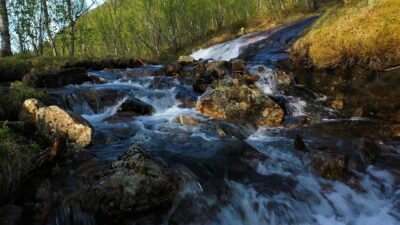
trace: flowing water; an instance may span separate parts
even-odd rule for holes
[[[71,86],[52,91],[59,104],[82,115],[93,125],[98,135],[104,137],[104,142],[92,145],[88,150],[105,164],[126,152],[134,144],[140,144],[153,155],[163,160],[172,168],[182,170],[186,178],[186,185],[175,205],[164,217],[164,224],[233,224],[309,225],[400,225],[400,192],[398,179],[389,168],[371,165],[365,171],[356,173],[350,182],[333,181],[321,178],[312,171],[308,155],[299,155],[294,149],[294,139],[297,133],[301,133],[309,146],[321,146],[336,151],[360,148],[357,141],[362,139],[364,130],[374,130],[375,121],[356,119],[342,119],[339,113],[325,105],[324,97],[301,86],[294,86],[295,90],[288,93],[279,89],[269,65],[271,54],[265,54],[263,60],[257,52],[257,59],[251,62],[266,62],[261,65],[248,64],[250,71],[261,76],[260,81],[256,84],[265,94],[275,98],[284,98],[286,103],[286,121],[307,115],[317,121],[318,125],[307,128],[272,128],[262,127],[257,130],[252,127],[240,127],[234,124],[203,116],[193,108],[184,108],[176,97],[181,92],[197,96],[184,80],[169,79],[167,85],[154,87],[155,78],[147,76],[128,76],[130,69],[117,72],[103,71],[90,73],[107,80],[106,84],[87,84]],[[232,59],[239,56],[243,46],[262,40],[268,40],[270,32],[251,34],[232,41],[193,53],[196,58]],[[119,115],[117,110],[122,103],[133,96],[153,106],[156,111],[151,115],[126,117]],[[391,153],[399,151],[400,143],[390,139],[379,139],[379,143]],[[197,122],[193,124],[181,123],[181,118],[191,118]],[[85,224],[85,222],[67,222],[53,222],[53,224]],[[93,219],[85,217],[86,224],[94,224]],[[220,129],[227,131],[228,135],[220,136]],[[134,69],[136,74],[149,68]],[[280,33],[278,29],[273,31],[275,37]]]

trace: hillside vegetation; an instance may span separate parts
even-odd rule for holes
[[[103,5],[81,17],[78,21],[76,27],[76,56],[93,57],[138,56],[146,58],[171,58],[181,54],[188,53],[193,49],[202,45],[209,40],[213,39],[212,44],[232,38],[239,34],[242,26],[251,31],[268,28],[275,24],[309,16],[335,1],[315,1],[310,0],[302,1],[286,0],[278,1],[256,0],[192,0],[188,1],[174,0],[109,0]],[[68,28],[65,32],[61,32],[56,38],[57,44],[62,50],[63,55],[68,55]],[[51,54],[50,48],[46,54]]]
[[[313,66],[317,69],[333,68],[343,66],[348,66],[359,65],[373,69],[381,69],[400,64],[400,1],[396,0],[362,0],[346,4],[342,6],[337,6],[330,10],[323,16],[312,26],[304,34],[295,44],[292,49],[292,59],[298,63],[308,66]]]

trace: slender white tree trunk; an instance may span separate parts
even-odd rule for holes
[[[0,31],[2,43],[1,50],[1,56],[7,56],[12,55],[11,46],[10,36],[9,27],[8,10],[7,12],[6,0],[0,0]]]

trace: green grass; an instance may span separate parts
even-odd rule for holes
[[[360,65],[375,70],[380,70],[392,65],[400,64],[400,2],[397,0],[360,0],[353,3],[335,7],[323,16],[312,26],[304,34],[294,45],[291,52],[291,58],[298,63],[313,66],[317,69],[321,69],[341,67],[350,67],[356,65]]]
[[[27,86],[20,81],[12,82],[9,86],[0,86],[0,105],[2,106],[0,109],[0,120],[17,120],[20,109],[22,104],[26,99],[30,98],[34,98],[40,100],[44,102],[48,102],[47,95],[45,92]]]
[[[36,143],[29,143],[29,141],[14,133],[9,129],[6,122],[2,123],[4,124],[0,124],[0,202],[7,201],[10,197],[17,189],[21,180],[29,171],[31,169],[33,160],[36,154],[39,152],[40,148]]]

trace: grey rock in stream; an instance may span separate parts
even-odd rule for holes
[[[170,205],[179,193],[182,181],[179,177],[154,159],[143,149],[135,144],[132,149],[121,156],[117,160],[113,162],[110,169],[106,170],[106,174],[101,178],[99,184],[95,187],[95,191],[97,211],[109,216],[128,214],[136,213],[153,209],[165,205]]]

